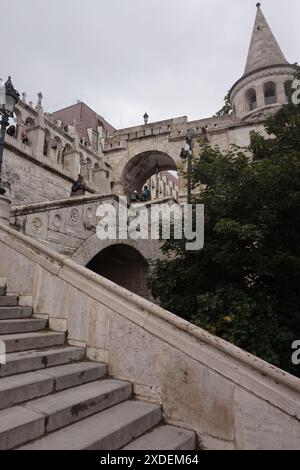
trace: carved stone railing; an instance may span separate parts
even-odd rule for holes
[[[88,196],[72,197],[52,201],[13,206],[11,209],[10,224],[17,230],[31,237],[39,240],[45,245],[60,253],[72,256],[76,250],[81,244],[95,233],[96,227],[96,211],[99,204],[107,202],[117,204],[117,196],[104,196],[97,194]]]

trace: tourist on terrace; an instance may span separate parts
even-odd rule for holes
[[[91,193],[95,193],[96,191],[92,188],[84,181],[84,177],[82,175],[78,175],[78,177],[76,181],[74,181],[74,182],[71,189],[71,193],[70,195],[71,197],[75,197],[84,196],[86,191],[90,192]]]
[[[145,185],[143,190],[141,198],[142,202],[145,202],[150,200],[151,198],[151,194],[149,189],[147,185]]]
[[[133,203],[140,202],[141,200],[141,199],[137,191],[138,190],[134,190],[130,195],[130,202]]]

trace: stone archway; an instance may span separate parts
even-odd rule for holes
[[[166,153],[159,151],[149,151],[148,150],[136,155],[128,161],[123,170],[122,175],[122,183],[126,194],[135,190],[141,192],[143,186],[150,177],[158,170],[160,172],[168,170],[177,171],[177,166],[174,160]]]
[[[156,163],[158,163],[160,172],[170,170],[177,171],[184,168],[180,155],[182,144],[181,140],[175,140],[171,142],[167,141],[159,141],[155,135],[153,138],[134,141],[129,143],[126,153],[122,151],[118,154],[113,155],[109,158],[109,162],[113,169],[112,178],[114,182],[114,194],[123,195],[127,195],[136,189],[139,193],[144,183],[146,183],[147,179],[156,173]],[[185,193],[185,179],[179,174],[179,192]]]
[[[148,277],[150,268],[149,264],[143,256],[133,247],[123,244],[116,244],[109,246],[100,252],[87,264],[87,268],[125,288],[147,299],[151,298],[150,292],[147,286]]]
[[[99,240],[95,233],[81,245],[73,254],[72,259],[81,265],[87,267],[122,286],[149,300],[153,300],[147,286],[147,279],[151,273],[153,264],[158,258],[162,257],[160,250],[161,242],[157,240]],[[137,279],[126,280],[126,275],[129,279],[129,272],[133,274],[135,271]]]

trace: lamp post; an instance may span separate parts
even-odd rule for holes
[[[156,194],[158,200],[159,197],[159,178],[160,168],[158,162],[158,160],[156,160],[155,170],[156,178]]]
[[[0,195],[5,195],[6,191],[2,182],[2,165],[3,161],[4,145],[6,129],[9,124],[9,118],[13,116],[14,110],[17,103],[19,99],[19,93],[15,89],[11,81],[11,77],[9,77],[6,83],[0,85],[0,112],[1,116],[0,141]]]
[[[143,117],[144,121],[144,124],[147,125],[148,123],[148,121],[149,117],[147,113],[145,113]]]
[[[189,128],[187,131],[186,144],[182,147],[180,156],[183,161],[187,161],[187,196],[188,204],[191,204],[191,198],[192,194],[191,187],[191,178],[192,160],[194,143],[194,139],[195,131],[193,128]]]

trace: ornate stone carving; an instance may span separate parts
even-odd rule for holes
[[[41,219],[37,217],[35,217],[32,221],[31,223],[32,227],[32,231],[35,233],[39,233],[41,232],[43,227],[43,223]]]
[[[63,220],[62,216],[61,215],[57,213],[57,215],[56,213],[53,219],[53,225],[58,229],[62,226]]]
[[[73,208],[70,213],[70,221],[72,225],[74,225],[78,224],[80,215],[78,209],[74,208]]]

